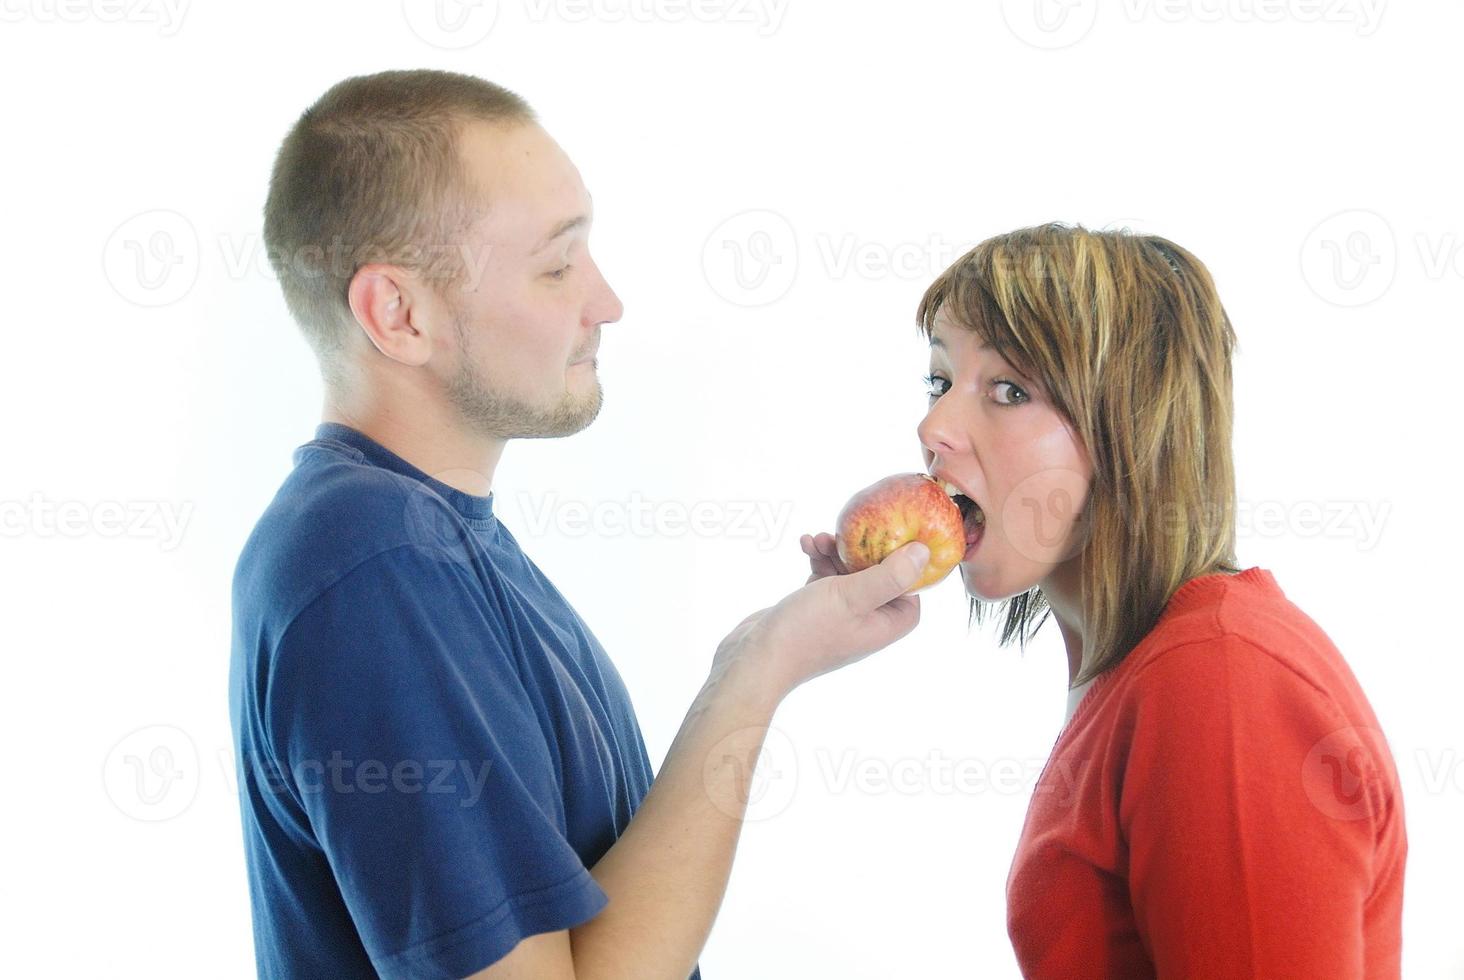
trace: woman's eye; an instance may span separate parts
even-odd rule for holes
[[[937,375],[932,374],[924,377],[924,381],[930,398],[934,399],[945,393],[949,386],[949,382],[945,379]],[[939,387],[942,385],[946,387]]]
[[[1022,389],[1013,383],[1003,379],[999,379],[992,382],[993,388],[999,388],[1004,386],[1009,390],[1007,396],[1008,400],[997,399],[997,403],[1003,405],[1014,405],[1023,403],[1030,400],[1030,396]]]
[[[546,274],[552,279],[558,281],[562,280],[573,265],[567,265]]]

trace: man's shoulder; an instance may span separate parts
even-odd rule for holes
[[[235,569],[233,587],[236,614],[281,617],[286,621],[303,607],[363,564],[395,555],[411,556],[423,549],[440,551],[468,544],[461,536],[461,522],[449,504],[423,483],[312,442],[295,451],[295,464],[245,542]]]

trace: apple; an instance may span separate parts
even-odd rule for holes
[[[911,541],[920,541],[929,547],[930,557],[921,578],[905,594],[918,592],[944,579],[962,559],[967,544],[961,509],[938,481],[925,473],[904,473],[887,477],[854,494],[839,514],[836,523],[835,539],[838,557],[852,573],[876,565],[899,547]]]

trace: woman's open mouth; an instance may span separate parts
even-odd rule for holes
[[[984,534],[985,526],[984,512],[977,502],[962,492],[952,484],[945,482],[943,486],[956,504],[961,513],[965,535],[966,549],[962,559],[966,562],[972,558]]]

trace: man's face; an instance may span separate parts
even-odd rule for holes
[[[486,204],[486,212],[467,230],[465,282],[447,287],[444,296],[454,329],[435,338],[446,369],[446,392],[469,430],[501,439],[564,436],[586,428],[598,413],[603,398],[595,361],[602,324],[619,320],[624,308],[589,255],[591,200],[574,165],[547,133],[536,124],[467,124],[460,137],[460,154]]]

